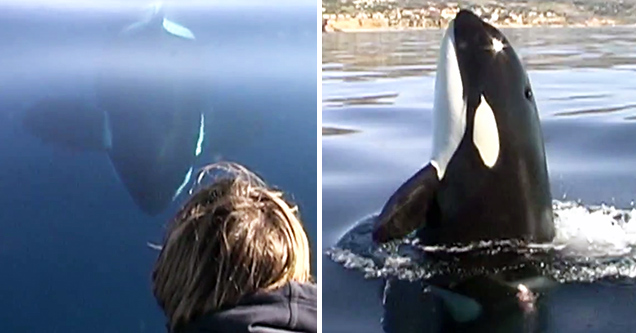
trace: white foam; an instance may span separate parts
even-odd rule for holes
[[[623,210],[610,206],[587,207],[573,202],[555,202],[555,215],[556,236],[553,242],[555,246],[562,245],[564,253],[570,256],[595,257],[622,256],[628,254],[633,251],[636,244],[636,223],[629,223],[634,213],[634,209],[628,210]]]
[[[534,244],[522,249],[516,249],[516,244],[511,241],[485,241],[454,247],[432,246],[421,246],[416,239],[407,238],[378,246],[373,244],[370,235],[374,218],[367,219],[350,231],[337,246],[328,252],[332,260],[342,263],[344,267],[362,271],[367,278],[385,278],[390,277],[407,280],[425,279],[444,273],[448,266],[419,261],[412,256],[414,252],[448,252],[458,253],[485,249],[496,255],[502,249],[524,252],[533,251],[540,254],[552,253],[556,255],[553,260],[541,264],[544,274],[561,282],[582,281],[589,282],[605,278],[636,278],[636,221],[631,221],[636,212],[636,208],[622,209],[607,205],[595,206],[585,206],[579,203],[554,201],[553,205],[554,211],[556,234],[554,241],[548,244]],[[409,248],[413,251],[406,254],[400,248]]]

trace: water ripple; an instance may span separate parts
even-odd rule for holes
[[[590,109],[580,110],[565,111],[554,113],[554,116],[573,116],[582,115],[597,114],[601,114],[612,113],[631,109],[636,108],[636,104],[628,104],[626,105],[614,106],[610,107],[594,108]]]
[[[323,79],[356,80],[389,77],[419,76],[434,73],[442,30],[432,29],[419,31],[350,33],[322,34],[322,50],[323,70],[336,69],[342,70],[341,77],[334,76],[332,72],[323,72]],[[576,68],[609,68],[621,66],[628,70],[634,70],[633,65],[636,61],[636,55],[632,47],[636,41],[636,35],[632,34],[633,27],[620,26],[616,27],[592,27],[580,28],[566,27],[560,28],[502,29],[523,60],[529,70],[563,69]],[[366,71],[374,71],[373,75],[359,76]],[[594,35],[599,38],[589,38]]]
[[[603,279],[636,279],[636,224],[630,222],[635,213],[635,209],[621,209],[607,205],[587,206],[574,202],[553,201],[557,234],[552,243],[523,245],[511,240],[477,242],[460,246],[447,247],[423,246],[412,236],[401,240],[378,246],[371,241],[371,233],[375,216],[365,219],[344,235],[334,248],[328,251],[330,258],[347,268],[360,271],[368,278],[386,278],[391,277],[411,281],[449,275],[463,278],[485,274],[493,274],[526,266],[532,266],[543,274],[560,282],[591,282]],[[438,260],[429,260],[432,255]]]

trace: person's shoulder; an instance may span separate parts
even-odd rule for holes
[[[317,332],[317,289],[315,284],[290,282],[288,285],[290,290],[290,326],[297,331],[311,333]]]
[[[194,321],[185,328],[176,333],[185,333],[212,332],[221,333],[230,332],[241,333],[254,332],[258,333],[263,332],[296,332],[313,333],[317,332],[317,289],[315,284],[290,282],[277,289],[260,291],[244,298],[235,306],[219,311],[209,313]]]
[[[315,307],[317,303],[317,289],[315,284],[311,283],[307,283],[290,282],[286,286],[289,290],[289,295],[292,302],[295,300],[301,302],[311,304],[313,303]]]

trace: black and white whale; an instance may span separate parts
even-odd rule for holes
[[[475,241],[512,239],[524,242],[550,242],[555,234],[545,153],[539,117],[528,76],[519,58],[503,34],[467,10],[461,10],[450,24],[443,38],[438,59],[434,103],[433,151],[430,162],[402,185],[390,198],[380,213],[373,232],[375,242],[383,242],[402,237],[416,230],[420,239],[426,244],[448,245]]]
[[[445,247],[482,241],[514,240],[516,244],[551,242],[555,235],[550,188],[540,121],[528,76],[519,58],[503,34],[467,10],[461,10],[450,24],[443,38],[438,59],[434,103],[433,149],[430,162],[402,185],[389,199],[375,222],[372,234],[373,240],[380,243],[403,237],[415,231],[422,244]],[[446,261],[461,269],[427,281],[427,288],[445,304],[445,308],[456,322],[471,322],[485,312],[491,313],[502,306],[515,303],[520,311],[533,306],[535,292],[555,286],[553,281],[543,276],[528,258],[513,251],[493,254],[472,250],[463,253],[443,252],[427,254],[428,259]],[[477,275],[464,275],[471,270]]]
[[[207,118],[205,113],[210,109],[203,86],[196,74],[197,63],[201,60],[197,51],[196,38],[192,31],[167,17],[161,4],[151,6],[144,18],[124,28],[103,52],[95,82],[95,97],[93,102],[63,97],[49,97],[41,100],[26,111],[23,120],[24,127],[32,134],[47,142],[79,150],[99,150],[107,153],[116,172],[137,206],[146,213],[153,215],[160,213],[182,192],[192,175],[195,162],[204,148]]]

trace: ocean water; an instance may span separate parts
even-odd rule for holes
[[[601,28],[536,28],[503,30],[527,67],[542,121],[558,235],[550,249],[563,254],[563,260],[543,264],[542,273],[560,283],[556,286],[539,293],[533,309],[524,312],[513,307],[490,313],[465,326],[454,323],[427,287],[426,278],[436,275],[435,269],[390,246],[378,248],[370,242],[370,226],[388,198],[403,182],[428,162],[432,143],[432,114],[436,57],[443,30],[392,32],[330,33],[322,35],[323,167],[323,327],[326,332],[636,332],[636,283],[636,226],[633,221],[636,192],[636,94],[636,38],[631,32],[634,27],[605,27]],[[399,246],[431,251],[436,249],[422,249],[405,239]]]
[[[23,118],[33,105],[46,98],[62,98],[94,101],[96,93],[96,75],[109,57],[112,77],[133,73],[142,84],[152,85],[159,72],[139,70],[148,64],[170,69],[172,65],[156,55],[154,40],[133,45],[123,54],[116,55],[112,45],[122,28],[138,20],[145,2],[72,2],[7,1],[0,5],[0,45],[3,53],[0,63],[0,264],[0,332],[165,332],[164,319],[151,293],[151,268],[158,253],[146,243],[161,243],[165,225],[188,196],[183,194],[159,214],[152,217],[142,212],[126,190],[105,153],[97,151],[80,151],[45,142],[25,130]],[[298,203],[315,254],[317,245],[316,198],[317,19],[315,3],[308,1],[282,5],[276,3],[240,2],[199,2],[166,7],[172,20],[190,29],[201,52],[200,62],[191,65],[174,78],[177,89],[197,89],[209,105],[210,125],[206,130],[205,146],[194,168],[222,159],[240,162],[257,172],[268,182],[286,191]],[[161,124],[164,115],[151,109],[139,110],[145,121]],[[41,124],[55,124],[55,120],[44,118]],[[135,133],[129,133],[134,146]],[[315,273],[316,258],[312,262]]]

